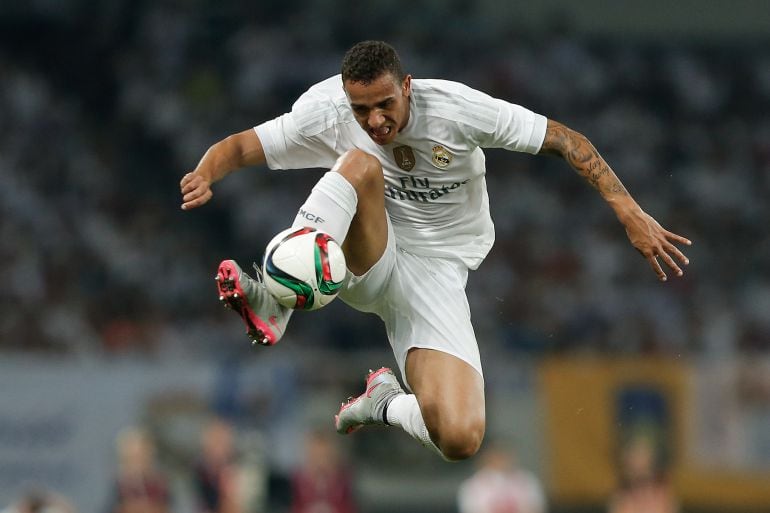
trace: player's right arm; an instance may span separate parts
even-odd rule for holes
[[[211,146],[203,156],[194,170],[184,175],[180,183],[180,187],[183,198],[182,209],[187,210],[201,206],[209,201],[213,195],[211,186],[235,170],[249,166],[259,166],[266,162],[265,153],[261,142],[254,129],[249,129],[229,136]]]

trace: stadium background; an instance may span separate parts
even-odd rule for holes
[[[254,511],[284,511],[288,502],[286,476],[304,458],[299,441],[307,429],[329,430],[340,400],[359,389],[366,368],[394,364],[378,321],[335,304],[320,313],[298,315],[279,348],[251,350],[237,318],[218,309],[211,277],[220,258],[257,259],[266,240],[289,221],[320,172],[245,171],[218,185],[211,205],[189,213],[179,211],[178,181],[213,141],[288,110],[293,99],[312,83],[337,71],[342,51],[359,39],[382,38],[394,43],[413,76],[455,79],[567,123],[590,137],[643,207],[670,229],[693,239],[686,276],[660,286],[597,194],[557,160],[488,151],[488,180],[498,242],[486,262],[469,280],[468,291],[487,376],[490,438],[516,444],[522,462],[542,477],[552,512],[601,512],[616,482],[616,455],[624,436],[638,428],[651,433],[664,449],[675,490],[686,511],[769,511],[770,503],[770,247],[766,229],[770,188],[770,18],[764,1],[598,2],[396,1],[378,5],[333,1],[34,1],[0,4],[0,368],[0,505],[9,504],[34,483],[62,492],[85,513],[104,511],[115,464],[114,437],[125,426],[146,424],[157,439],[161,463],[173,478],[177,511],[194,511],[188,475],[202,421],[214,411],[237,427],[242,464],[251,470]],[[474,470],[471,462],[446,466],[396,429],[357,434],[339,443],[354,471],[361,512],[454,512],[457,484]]]

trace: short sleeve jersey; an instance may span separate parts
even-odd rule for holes
[[[547,119],[525,108],[493,97],[456,82],[430,79],[413,79],[411,83],[410,114],[406,125],[392,143],[382,146],[375,143],[355,120],[342,85],[341,75],[337,75],[313,86],[296,101],[290,112],[255,127],[264,149],[270,169],[331,168],[339,156],[355,147],[375,156],[382,165],[385,181],[385,205],[393,226],[397,244],[405,250],[418,255],[459,258],[471,269],[477,268],[495,241],[485,179],[485,158],[482,148],[502,148],[519,152],[538,153],[545,135]]]

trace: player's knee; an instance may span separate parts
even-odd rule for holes
[[[461,427],[451,430],[447,433],[440,435],[439,448],[446,459],[452,461],[457,461],[467,459],[475,455],[478,451],[482,443],[484,432],[483,425]]]
[[[351,149],[344,153],[338,160],[333,169],[347,179],[353,186],[360,195],[369,191],[381,194],[384,186],[384,178],[381,164],[377,158],[370,154],[359,149]]]
[[[455,414],[444,412],[438,405],[432,404],[421,405],[423,417],[431,437],[445,458],[450,461],[457,461],[469,458],[477,453],[483,440],[485,428],[485,421],[483,413],[465,412],[459,412]]]

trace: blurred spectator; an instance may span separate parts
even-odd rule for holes
[[[344,464],[334,442],[326,432],[314,431],[306,434],[302,463],[292,476],[292,490],[291,513],[355,513],[356,509],[353,493],[353,486],[352,475]]]
[[[237,513],[244,511],[240,491],[240,472],[236,459],[235,433],[231,424],[222,418],[216,417],[208,420],[201,433],[201,454],[195,468],[194,486],[198,500],[200,513]]]
[[[118,472],[115,480],[114,491],[108,508],[107,513],[170,513],[171,501],[167,478],[164,473],[159,470],[155,456],[155,444],[150,434],[143,429],[131,427],[121,432],[117,439]]]
[[[546,513],[546,499],[544,490],[538,478],[531,472],[519,466],[514,450],[493,443],[485,449],[478,460],[478,469],[475,474],[462,483],[458,492],[458,508],[460,513]]]
[[[0,513],[76,513],[75,507],[64,497],[57,494],[39,489],[35,489],[27,493],[18,501],[1,510]]]
[[[610,499],[608,507],[608,513],[678,513],[679,505],[667,480],[667,476],[658,459],[654,444],[645,436],[636,436],[621,450],[620,463],[620,483],[617,490]]]

